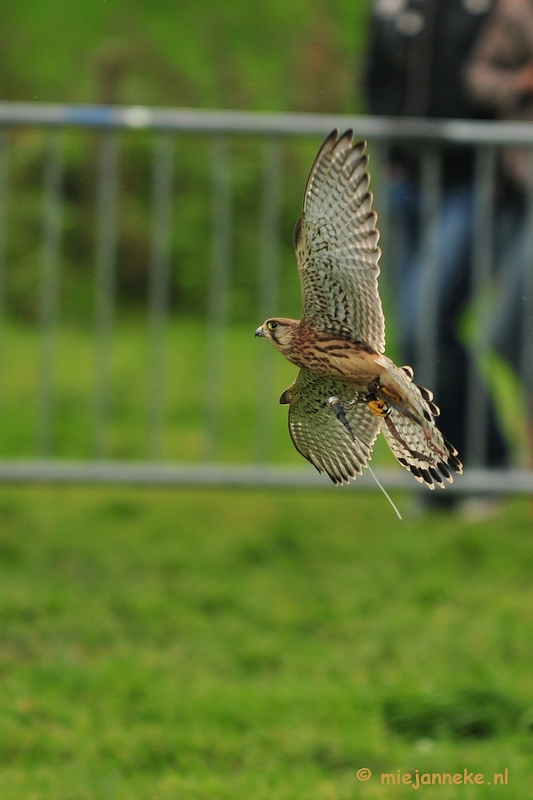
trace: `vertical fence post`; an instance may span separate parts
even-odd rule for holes
[[[472,277],[472,296],[474,303],[481,302],[486,298],[493,269],[494,238],[492,234],[494,221],[495,177],[495,148],[491,146],[478,146],[476,150],[473,231]],[[485,326],[480,324],[473,341],[470,359],[467,392],[467,409],[466,462],[469,467],[486,465],[487,453],[488,419],[488,392],[483,373],[483,363],[487,350],[486,345]]]
[[[222,398],[223,365],[229,305],[229,289],[231,246],[231,205],[229,143],[226,138],[215,138],[212,144],[212,162],[213,222],[211,268],[209,294],[205,397],[205,424],[204,459],[213,460],[217,457],[219,440]]]
[[[147,456],[152,459],[161,458],[165,383],[165,342],[169,303],[169,274],[170,258],[172,198],[173,141],[168,134],[160,134],[155,141],[152,186],[152,222],[149,276],[149,352],[147,408]]]
[[[40,354],[38,376],[37,437],[37,453],[41,456],[50,456],[53,445],[53,429],[55,381],[55,364],[58,318],[61,227],[61,197],[63,177],[62,142],[58,134],[54,132],[49,134],[46,150],[44,180],[43,228],[41,284],[39,306],[40,336]]]
[[[107,132],[101,133],[98,161],[96,257],[95,337],[95,371],[93,412],[94,416],[94,456],[101,458],[109,455],[110,380],[110,359],[111,339],[113,320],[117,239],[118,175],[119,141],[116,132]]]
[[[378,141],[372,144],[370,166],[374,165],[375,174],[372,175],[371,184],[371,189],[374,196],[373,207],[378,215],[379,245],[382,251],[380,258],[380,292],[385,312],[386,319],[396,319],[397,309],[393,301],[394,294],[398,287],[396,286],[398,277],[395,273],[395,265],[393,256],[394,238],[394,232],[390,199],[390,186],[388,173],[389,151],[389,143]]]
[[[264,167],[260,219],[259,288],[259,319],[261,323],[268,317],[277,314],[280,246],[280,230],[282,171],[282,148],[280,140],[268,140],[264,146]],[[268,460],[272,452],[272,436],[274,404],[272,395],[275,384],[273,379],[275,352],[271,347],[261,346],[258,351],[257,408],[256,457],[258,461]]]
[[[390,252],[391,240],[389,204],[389,191],[387,171],[389,144],[379,141],[372,144],[372,155],[370,167],[372,168],[372,162],[375,166],[375,175],[372,175],[371,188],[374,196],[373,207],[378,215],[378,227],[380,234],[379,244],[383,252],[380,259],[381,265],[386,264],[385,270],[388,274],[392,269]]]
[[[526,404],[528,437],[529,467],[533,467],[533,313],[533,148],[529,147],[527,154],[527,194],[526,217],[524,251],[524,277],[522,317],[521,368]]]
[[[441,201],[441,183],[442,179],[441,156],[437,146],[427,145],[423,149],[421,163],[421,214],[422,238],[420,251],[422,268],[421,275],[419,313],[416,348],[417,352],[417,383],[434,390],[436,385],[438,350],[438,280],[439,274],[438,263],[441,248],[439,224]]]
[[[4,331],[6,311],[6,272],[7,222],[7,198],[8,176],[9,144],[9,134],[3,130],[0,134],[0,411],[1,409],[4,393],[3,389],[4,345]]]

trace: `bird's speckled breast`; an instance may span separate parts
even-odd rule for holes
[[[300,326],[290,349],[284,353],[288,360],[300,367],[305,368],[317,375],[343,381],[359,388],[365,388],[370,382],[383,373],[389,364],[389,359],[377,353],[371,348],[363,343],[339,337],[338,335],[318,332],[307,326]]]

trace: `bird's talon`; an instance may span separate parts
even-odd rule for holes
[[[372,413],[379,417],[384,418],[388,417],[390,413],[390,409],[384,401],[375,399],[368,399],[367,404],[369,408]]]

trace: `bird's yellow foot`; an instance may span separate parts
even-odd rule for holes
[[[381,400],[376,399],[374,400],[368,400],[367,405],[371,412],[377,416],[383,418],[387,417],[390,413],[390,409],[385,402]]]

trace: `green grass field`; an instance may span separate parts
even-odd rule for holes
[[[276,491],[217,491],[18,487],[0,489],[0,761],[1,800],[155,799],[314,800],[411,797],[411,786],[381,786],[381,772],[460,773],[466,768],[492,781],[493,773],[509,769],[509,786],[441,786],[421,791],[442,798],[531,798],[533,738],[533,621],[531,509],[528,501],[511,501],[497,520],[469,524],[441,514],[398,522],[382,497],[375,493]],[[369,782],[357,781],[356,772],[364,766],[373,772]]]
[[[533,564],[532,511],[528,500],[509,501],[494,520],[475,523],[436,513],[399,522],[381,494],[349,491],[224,491],[3,485],[0,489],[0,799],[5,800],[205,800],[338,800],[410,796],[411,786],[380,785],[380,773],[484,773],[486,781],[508,768],[509,786],[438,786],[439,798],[530,797],[533,744]],[[258,387],[272,396],[272,456],[279,462],[305,465],[291,445],[278,395],[292,379],[295,369],[253,337],[253,325],[230,328],[225,347],[219,458],[226,462],[251,462],[258,419],[254,401]],[[205,387],[206,339],[201,323],[177,319],[169,327],[163,458],[194,462],[201,458]],[[143,458],[146,440],[147,332],[145,317],[120,315],[113,337],[109,455],[132,460]],[[57,337],[52,454],[63,459],[91,457],[91,386],[95,349],[89,329],[63,324]],[[30,456],[35,452],[39,343],[34,325],[6,322],[1,335],[0,456]],[[272,354],[272,377],[265,381],[263,355]],[[391,464],[384,448],[378,449],[376,463]],[[357,769],[370,768],[370,781],[358,781]],[[408,496],[395,498],[404,511],[410,507]]]

